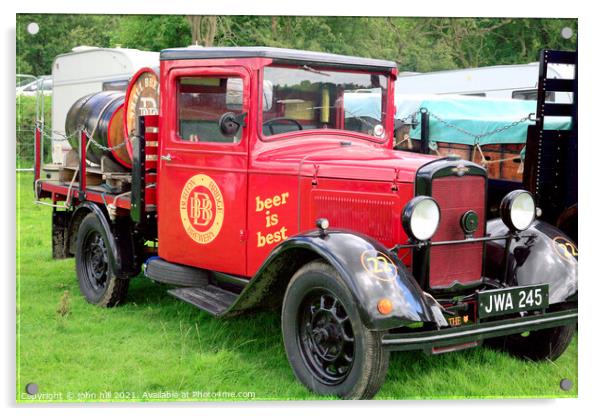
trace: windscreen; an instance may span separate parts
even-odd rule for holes
[[[378,138],[385,137],[384,123],[387,83],[388,78],[382,74],[366,72],[337,70],[328,70],[307,65],[292,67],[270,66],[264,67],[263,97],[263,136],[270,136],[307,130],[335,129],[357,132]]]

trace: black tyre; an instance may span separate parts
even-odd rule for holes
[[[87,215],[81,223],[78,230],[75,256],[76,264],[76,271],[81,293],[88,302],[103,307],[112,307],[124,302],[126,297],[130,280],[117,278],[110,265],[108,254],[110,249],[107,236],[99,220],[93,213]]]
[[[384,350],[381,344],[381,333],[370,331],[363,325],[349,289],[333,267],[321,261],[314,261],[299,269],[290,281],[284,297],[282,312],[282,330],[284,343],[289,362],[297,378],[312,391],[322,395],[336,396],[348,399],[370,399],[376,394],[384,382],[389,362],[389,352]]]
[[[570,343],[575,331],[575,325],[570,325],[535,331],[523,334],[515,334],[489,341],[488,345],[494,348],[500,349],[520,358],[534,361],[551,360],[555,360],[562,355]]]

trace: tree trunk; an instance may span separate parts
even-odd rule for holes
[[[204,46],[208,47],[213,46],[215,38],[217,31],[217,16],[204,16],[203,19]]]
[[[271,25],[272,39],[276,40],[277,30],[277,16],[272,16],[271,19]]]
[[[213,46],[217,32],[217,16],[196,16],[188,15],[187,18],[191,27],[191,40],[193,45],[200,45],[208,47]]]
[[[201,38],[200,30],[201,16],[192,16],[188,15],[190,16],[186,16],[188,21],[189,21],[191,28],[191,44],[194,45],[199,45]]]

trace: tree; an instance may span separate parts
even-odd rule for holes
[[[143,50],[158,51],[168,48],[179,47],[184,47],[191,44],[191,35],[190,26],[184,16],[178,15],[132,15],[128,16],[123,16],[118,25],[113,31],[111,37],[113,44],[119,44],[125,47]]]
[[[57,54],[67,52],[73,47],[82,44],[97,46],[120,46],[154,51],[197,44],[203,46],[254,46],[258,45],[293,48],[386,59],[397,61],[400,70],[424,72],[438,70],[504,64],[513,64],[537,61],[540,48],[550,48],[570,50],[576,48],[576,36],[566,41],[560,35],[561,28],[568,26],[577,31],[577,19],[519,19],[515,18],[375,17],[278,16],[192,16],[170,15],[17,15],[17,71],[38,74],[49,73],[52,61]],[[34,36],[27,34],[26,27],[32,20],[40,24],[40,32]]]
[[[110,46],[110,32],[107,28],[115,27],[119,20],[119,16],[103,15],[60,15],[38,14],[17,14],[16,38],[16,66],[17,72],[36,75],[42,75],[50,73],[53,60],[56,55],[68,52],[74,47],[80,45],[88,45],[106,47]],[[27,32],[27,25],[31,22],[37,22],[40,28],[38,34],[32,35]]]
[[[186,16],[191,28],[192,45],[199,45],[208,47],[218,45],[227,44],[229,39],[233,36],[230,27],[230,23],[232,19],[230,16],[194,16],[190,15]]]

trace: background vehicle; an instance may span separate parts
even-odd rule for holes
[[[65,133],[64,128],[68,111],[76,100],[88,94],[106,90],[120,90],[124,92],[132,75],[142,67],[158,67],[159,53],[123,48],[102,48],[86,46],[77,46],[69,53],[58,55],[55,59],[52,66],[53,91],[52,108],[53,143],[52,158],[53,163],[63,163],[63,159],[71,147],[68,141],[60,140]]]
[[[504,65],[432,72],[400,76],[396,82],[396,92],[406,94],[449,94],[502,99],[536,100],[539,76],[539,61],[527,64],[511,65]],[[556,64],[548,67],[547,79],[574,79],[574,65]],[[572,92],[554,92],[550,91],[547,96],[548,101],[563,103],[572,103]]]
[[[390,351],[415,349],[437,354],[477,346],[490,338],[513,354],[535,360],[557,359],[570,342],[577,316],[577,247],[562,231],[535,219],[536,206],[530,193],[518,189],[503,198],[499,218],[486,222],[487,171],[478,165],[455,157],[441,157],[393,150],[395,62],[284,49],[245,47],[168,49],[161,52],[160,73],[145,67],[133,76],[124,98],[119,92],[106,91],[79,98],[68,112],[65,132],[79,138],[56,176],[51,178],[37,156],[35,189],[39,198],[51,198],[53,209],[53,255],[58,258],[74,255],[81,292],[92,305],[115,306],[125,301],[129,282],[143,267],[146,278],[173,286],[167,293],[221,318],[261,308],[281,309],[283,342],[292,368],[298,379],[314,392],[349,398],[371,398],[384,382]],[[347,111],[345,94],[361,89],[380,94],[381,110],[369,120]],[[125,146],[129,160],[119,153]],[[36,149],[42,149],[39,131]]]
[[[16,95],[31,96],[35,96],[38,92],[39,86],[41,86],[41,90],[44,95],[52,95],[52,78],[49,76],[42,76],[37,80],[26,83],[16,88]]]
[[[505,66],[426,74],[433,83],[427,86],[420,83],[412,84],[411,89],[422,88],[433,91],[465,91],[478,85],[485,91],[481,94],[412,94],[396,93],[396,149],[441,155],[456,155],[482,165],[488,170],[489,186],[488,217],[497,217],[500,200],[511,190],[523,187],[535,195],[546,221],[553,223],[577,241],[577,99],[577,81],[576,70],[577,56],[575,52],[553,51],[543,50],[536,74],[531,74],[534,64],[523,66]],[[380,101],[372,91],[356,91],[345,95],[350,111],[369,120],[380,110]],[[518,99],[509,99],[507,86],[511,83],[517,88],[526,74],[537,76],[536,89],[530,92],[530,99],[524,94]],[[516,77],[511,80],[507,72],[516,68]],[[465,83],[459,82],[457,73],[466,75]],[[501,77],[487,80],[489,75],[498,75]],[[491,90],[493,83],[500,89]],[[516,98],[518,89],[511,94]]]
[[[499,203],[505,194],[515,189],[524,188],[533,193],[542,212],[542,218],[560,228],[574,240],[578,240],[577,156],[578,150],[577,52],[543,50],[538,65],[497,67],[474,70],[445,72],[450,75],[450,82],[456,80],[456,72],[464,73],[471,82],[481,79],[485,86],[490,85],[483,74],[497,74],[501,77],[495,80],[499,88],[510,80],[502,74],[512,68],[517,68],[514,86],[536,67],[536,89],[529,93],[529,100],[500,100],[494,97],[508,94],[509,89],[491,91],[485,87],[487,97],[463,97],[448,95],[419,98],[398,94],[396,98],[399,124],[396,136],[399,148],[426,153],[454,154],[483,165],[489,172],[489,216],[497,216]],[[480,73],[482,78],[472,75]]]

